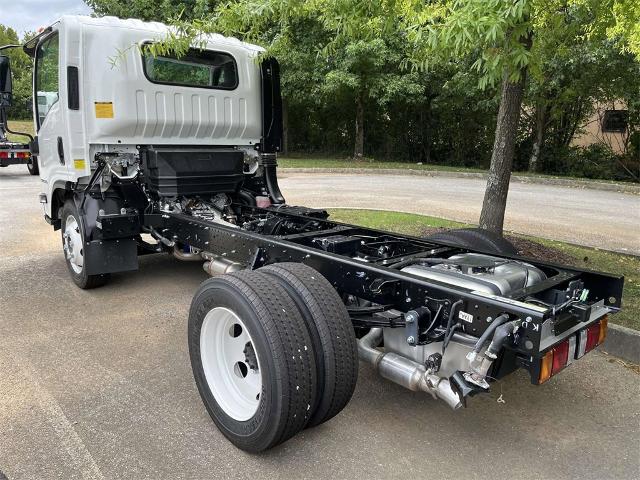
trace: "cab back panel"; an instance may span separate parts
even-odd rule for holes
[[[261,136],[260,71],[255,59],[259,50],[237,40],[213,35],[205,49],[226,53],[233,57],[237,65],[238,85],[233,89],[206,88],[154,83],[145,76],[142,56],[138,47],[141,43],[164,38],[167,31],[163,25],[136,21],[103,18],[82,20],[83,40],[83,97],[89,144],[138,145],[251,145],[259,142]]]

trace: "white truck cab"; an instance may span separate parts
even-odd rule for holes
[[[46,217],[57,221],[60,202],[55,199],[68,183],[87,182],[96,165],[96,153],[123,153],[123,161],[133,163],[141,145],[168,146],[222,146],[246,150],[250,157],[262,139],[261,92],[261,70],[256,58],[261,51],[260,47],[219,35],[208,35],[201,48],[195,48],[182,58],[155,57],[142,54],[141,45],[166,38],[170,28],[162,24],[106,17],[64,16],[27,44],[26,50],[35,58],[34,83],[34,121],[36,126],[38,154]]]

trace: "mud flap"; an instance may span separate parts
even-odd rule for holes
[[[130,271],[138,269],[137,246],[135,239],[119,239],[117,240],[95,240],[86,243],[84,249],[85,267],[88,275],[92,275]]]

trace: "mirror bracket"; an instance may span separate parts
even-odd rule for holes
[[[0,55],[0,108],[8,107],[11,105],[12,97],[12,78],[10,60],[9,56]]]

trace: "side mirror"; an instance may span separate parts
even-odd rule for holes
[[[7,56],[0,56],[0,107],[8,107],[11,105],[12,95],[12,78],[10,62],[10,58]]]

